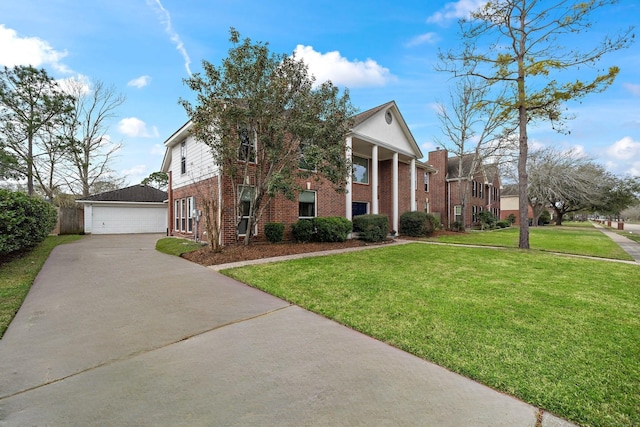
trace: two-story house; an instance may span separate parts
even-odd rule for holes
[[[283,222],[290,229],[289,225],[301,219],[322,216],[343,216],[351,220],[354,216],[367,213],[388,215],[391,229],[398,230],[399,218],[403,212],[428,209],[429,189],[429,176],[437,172],[434,168],[420,161],[422,154],[413,136],[395,102],[391,101],[355,116],[353,127],[346,136],[345,145],[353,167],[353,172],[347,179],[346,192],[338,193],[323,178],[306,180],[298,182],[300,189],[297,200],[291,201],[282,196],[271,198],[265,214],[256,227],[256,236],[258,240],[264,236],[264,224],[271,222]],[[189,131],[192,125],[189,121],[165,141],[166,150],[161,170],[169,175],[168,198],[169,202],[168,227],[170,235],[208,239],[203,234],[204,226],[199,222],[204,200],[212,197],[216,199],[218,221],[221,226],[220,243],[226,245],[235,243],[246,234],[246,222],[236,216],[232,183],[221,173],[208,146],[194,138]],[[243,205],[243,212],[249,212],[249,200],[239,200]],[[240,183],[250,189],[252,182]]]
[[[473,161],[473,154],[467,154],[461,158],[457,156],[449,157],[447,149],[439,149],[428,153],[428,164],[439,172],[430,177],[431,192],[427,211],[440,214],[441,224],[446,228],[451,228],[454,222],[464,222],[466,229],[475,226],[478,222],[478,214],[488,209],[496,218],[500,218],[500,192],[501,182],[497,165]],[[466,205],[465,214],[463,219],[462,198],[466,191]]]

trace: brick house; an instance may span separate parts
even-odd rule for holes
[[[395,102],[392,101],[356,115],[352,129],[346,136],[345,144],[353,165],[353,174],[347,178],[346,193],[337,193],[325,179],[299,180],[300,189],[297,200],[292,201],[280,196],[270,199],[264,215],[256,226],[255,240],[264,239],[264,224],[271,222],[285,222],[286,238],[291,238],[290,225],[302,218],[334,216],[342,216],[351,220],[354,216],[367,213],[388,215],[391,229],[398,230],[399,216],[406,211],[429,209],[429,176],[437,172],[434,168],[420,161],[422,154]],[[204,228],[198,219],[203,207],[203,199],[207,197],[217,197],[220,208],[217,214],[221,227],[220,244],[226,245],[235,243],[246,234],[246,221],[235,217],[232,188],[229,178],[222,175],[215,163],[209,147],[193,138],[189,131],[192,125],[189,121],[167,139],[164,144],[166,148],[161,170],[169,174],[168,202],[168,230],[170,235],[206,239],[203,235]],[[251,182],[237,184],[251,186]]]
[[[449,157],[447,149],[439,149],[428,153],[428,164],[439,172],[429,175],[430,193],[428,203],[425,209],[429,212],[439,215],[442,226],[450,229],[455,221],[464,221],[465,227],[469,228],[475,226],[478,221],[478,213],[489,209],[497,219],[501,217],[501,198],[500,191],[501,185],[498,166],[493,164],[478,164],[475,174],[470,174],[473,164],[473,155],[469,154],[462,157]],[[465,187],[467,191],[467,206],[465,218],[462,218],[461,199]],[[461,180],[463,191],[459,186],[459,176],[463,177]],[[462,159],[462,173],[459,173],[459,167]],[[471,179],[465,178],[471,176]]]

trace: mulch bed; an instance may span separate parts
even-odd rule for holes
[[[392,240],[379,243],[369,243],[359,240],[351,239],[344,242],[311,242],[307,243],[287,242],[283,242],[274,244],[261,242],[253,243],[247,246],[240,244],[226,246],[219,252],[213,252],[208,247],[195,251],[183,254],[182,257],[188,260],[204,266],[216,265],[235,262],[304,253],[359,247],[377,245],[383,245],[392,242]]]
[[[183,258],[201,265],[209,266],[251,260],[281,256],[322,251],[375,245],[378,246],[387,244],[394,241],[390,239],[379,243],[370,243],[355,239],[351,239],[344,242],[311,242],[307,243],[287,242],[283,242],[275,244],[260,242],[256,242],[247,246],[240,244],[225,246],[220,252],[213,252],[208,247],[182,255]],[[450,231],[437,231],[430,237],[435,237],[446,234],[458,234]],[[402,239],[412,239],[407,236]]]

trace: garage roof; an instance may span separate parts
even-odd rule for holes
[[[167,192],[146,185],[140,184],[124,188],[100,193],[86,197],[77,202],[90,201],[104,201],[127,202],[163,202],[167,200],[168,196]]]

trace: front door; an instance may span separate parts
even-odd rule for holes
[[[368,213],[368,203],[364,202],[352,202],[352,218],[359,215],[363,215]]]

